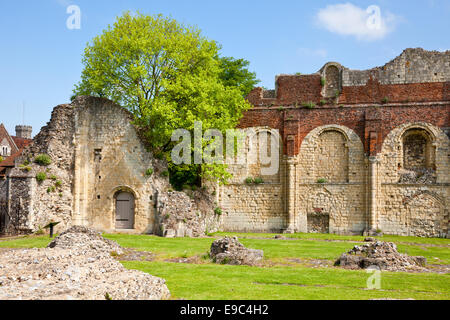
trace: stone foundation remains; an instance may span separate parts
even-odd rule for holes
[[[143,272],[134,270],[128,270],[118,261],[112,257],[112,253],[117,253],[122,250],[118,244],[102,238],[100,234],[87,228],[74,227],[58,236],[46,249],[4,249],[0,251],[0,300],[111,300],[158,300],[170,298],[170,293],[163,279],[155,277]]]

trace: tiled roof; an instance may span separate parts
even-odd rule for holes
[[[12,136],[11,137],[14,141],[17,147],[17,148],[22,149],[32,143],[32,139],[20,138],[21,137]]]

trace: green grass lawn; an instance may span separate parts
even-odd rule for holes
[[[50,242],[51,240],[48,235],[46,236],[25,236],[21,237],[11,240],[1,240],[0,238],[0,248],[43,248],[47,246]]]
[[[272,239],[275,234],[245,234],[217,233],[209,238],[181,238],[169,239],[146,235],[104,234],[106,238],[117,241],[121,246],[155,253],[155,261],[122,261],[127,268],[140,270],[165,279],[174,299],[245,299],[369,299],[376,298],[450,299],[450,274],[385,272],[381,272],[381,290],[368,290],[366,282],[371,275],[365,271],[344,270],[336,267],[311,267],[301,262],[316,259],[327,261],[329,266],[341,254],[349,250],[356,244],[361,242],[365,237],[312,234],[300,234],[284,235],[289,239],[283,240]],[[177,263],[166,261],[173,258],[201,257],[208,253],[212,241],[225,235],[236,235],[245,246],[264,250],[265,267],[232,266],[216,265],[205,259],[198,259],[199,264]],[[431,239],[408,237],[385,236],[378,239],[397,243],[400,252],[416,255],[424,255],[431,264],[450,264],[450,239]],[[12,240],[0,241],[0,247],[20,248],[45,247],[51,240],[46,236],[30,236]]]
[[[367,290],[366,282],[370,275],[364,271],[355,271],[343,270],[336,268],[318,269],[299,267],[279,267],[263,268],[244,266],[233,266],[206,264],[190,264],[159,262],[140,262],[132,261],[123,263],[127,268],[140,270],[165,279],[170,290],[173,298],[206,300],[210,299],[219,300],[237,299],[242,300],[271,300],[275,299],[290,300],[313,299],[352,299],[392,298],[403,299],[450,299],[449,275],[395,273],[385,272],[381,273],[381,290]]]

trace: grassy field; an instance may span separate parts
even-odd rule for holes
[[[165,279],[174,299],[243,299],[365,299],[384,298],[407,299],[450,299],[450,274],[386,272],[381,272],[381,290],[367,290],[367,280],[372,275],[364,271],[345,270],[332,266],[333,261],[341,254],[362,241],[364,237],[314,234],[302,234],[284,235],[288,238],[284,240],[273,240],[274,234],[241,234],[217,233],[208,238],[180,238],[170,239],[144,235],[105,234],[108,239],[114,240],[124,247],[154,253],[154,261],[121,261],[127,268],[140,270]],[[264,267],[215,265],[204,257],[214,240],[225,235],[236,235],[245,246],[264,250]],[[439,265],[450,265],[450,239],[430,239],[410,237],[385,236],[378,239],[397,243],[400,252],[425,256],[429,263]],[[0,247],[14,248],[45,247],[49,241],[48,236],[40,236],[0,241]],[[171,262],[177,258],[190,258],[192,263],[183,263]],[[315,260],[323,263],[313,264]]]

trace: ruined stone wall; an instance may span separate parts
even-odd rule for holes
[[[310,221],[320,220],[327,225],[328,231],[332,233],[360,233],[367,228],[366,219],[367,206],[366,201],[366,179],[367,169],[362,141],[354,131],[342,125],[325,125],[314,129],[303,140],[299,154],[295,157],[298,189],[296,193],[295,214],[297,218],[295,222],[297,230],[304,232],[316,232]]]
[[[5,177],[5,179],[0,179],[0,201],[6,201],[7,197],[8,182]]]
[[[279,232],[287,227],[286,216],[284,212],[283,187],[281,183],[267,183],[259,185],[249,185],[243,183],[239,184],[231,184],[221,188],[219,196],[219,200],[223,213],[223,231],[248,232]]]
[[[298,207],[296,224],[298,231],[312,233],[318,232],[323,233],[352,234],[360,234],[367,229],[366,201],[364,189],[366,185],[353,183],[351,184],[303,184],[299,185],[297,195]],[[327,225],[327,229],[318,230],[310,227],[313,226],[312,222],[319,219]]]
[[[241,129],[265,126],[278,129],[282,137],[282,149],[287,158],[282,162],[285,167],[281,186],[284,220],[278,224],[279,228],[290,231],[313,232],[327,232],[360,234],[364,231],[379,229],[386,233],[425,236],[444,236],[448,234],[449,168],[449,156],[448,135],[450,124],[450,52],[440,53],[417,50],[406,50],[402,55],[383,67],[364,71],[349,70],[336,63],[328,63],[316,75],[300,76],[281,75],[276,78],[276,90],[269,95],[258,87],[249,94],[248,99],[255,107],[244,114],[240,124]],[[231,209],[235,217],[248,216],[248,211],[263,217],[270,210],[279,211],[278,198],[267,193],[257,196],[272,204],[269,208],[254,208],[253,195],[248,193],[245,185],[235,185],[233,200],[237,205]],[[245,166],[235,172],[235,180],[244,179]],[[252,223],[241,219],[241,228],[252,228]],[[310,101],[316,103],[311,108],[303,107],[300,103]],[[429,197],[419,195],[424,191],[431,192]],[[419,132],[423,139],[418,143]]]
[[[245,139],[239,152],[239,156],[243,162],[229,165],[229,171],[233,176],[227,185],[219,187],[218,202],[223,212],[223,231],[233,231],[278,232],[286,227],[286,219],[284,212],[285,166],[283,162],[283,151],[279,134],[267,132],[271,127],[261,126],[244,130]],[[265,164],[261,157],[261,147],[267,157],[278,154],[278,158],[273,160],[279,164],[275,174],[271,174],[263,169],[269,169],[270,165]],[[262,185],[247,180],[261,179]]]
[[[214,212],[213,208],[219,208],[214,201],[215,198],[205,190],[201,190],[180,192],[170,190],[166,193],[162,193],[158,198],[158,213],[156,217],[156,221],[157,229],[154,234],[166,237],[199,237],[204,236],[210,233],[222,230],[223,220],[222,212]]]
[[[353,130],[341,125],[325,125],[312,130],[303,140],[299,154],[294,159],[294,173],[291,178],[286,175],[286,159],[282,160],[279,183],[268,182],[258,186],[248,185],[243,182],[249,171],[246,166],[233,166],[234,172],[233,184],[221,187],[219,200],[224,212],[224,229],[228,231],[248,231],[273,232],[286,229],[288,222],[288,206],[286,202],[292,192],[291,206],[294,213],[294,224],[298,232],[326,232],[344,234],[360,234],[371,227],[370,222],[369,177],[370,173],[363,144],[359,136]],[[448,136],[440,129],[430,124],[418,122],[404,124],[391,131],[384,141],[382,151],[377,155],[375,191],[376,210],[375,225],[385,233],[417,236],[440,237],[447,235],[449,222],[450,176],[450,165],[448,155],[450,148]],[[404,133],[410,130],[427,130],[431,138],[434,168],[433,175],[417,181],[401,182],[404,158],[411,156],[403,151]],[[292,179],[294,184],[289,184],[288,179]]]
[[[8,180],[4,179],[0,179],[0,234],[5,232],[6,227],[8,220],[8,200],[7,202],[8,194]]]
[[[190,234],[194,236],[204,235],[206,229],[217,230],[219,224],[214,217],[213,203],[197,201],[194,204],[188,196],[176,197],[171,193],[168,178],[163,176],[162,172],[167,170],[167,165],[164,161],[155,159],[146,149],[132,123],[132,115],[123,108],[106,99],[90,97],[77,97],[72,103],[55,107],[50,120],[16,161],[15,167],[9,170],[5,181],[1,181],[0,190],[0,198],[6,199],[10,227],[21,233],[35,231],[52,221],[59,222],[55,231],[59,232],[74,224],[89,226],[96,229],[109,232],[118,230],[116,223],[116,195],[122,191],[131,193],[134,198],[133,224],[130,232],[141,233],[158,233],[162,226],[167,229],[171,228],[180,233],[173,221],[162,221],[161,217],[170,209],[177,212],[177,221],[189,220],[189,224],[183,229],[182,236]],[[35,163],[36,155],[47,154],[52,161],[48,166]],[[39,182],[36,178],[39,173],[45,173],[46,179]],[[146,174],[147,169],[151,169],[153,174]],[[21,213],[15,218],[15,212]],[[201,211],[201,215],[194,214]]]
[[[445,101],[450,99],[450,51],[441,52],[419,49],[406,49],[402,54],[383,66],[367,70],[353,70],[346,68],[335,62],[328,63],[316,73],[311,75],[281,75],[276,78],[274,94],[266,94],[262,88],[257,88],[252,91],[247,98],[256,107],[269,106],[299,106],[307,102],[312,102],[319,106],[324,100],[326,105],[333,104],[379,104],[389,102],[428,102]]]
[[[134,229],[138,232],[152,232],[154,228],[155,211],[152,198],[155,192],[167,186],[167,181],[162,181],[157,174],[146,176],[145,171],[150,168],[157,171],[150,153],[146,151],[131,123],[132,117],[125,109],[107,100],[87,97],[79,97],[73,103],[75,112],[74,153],[74,218],[75,223],[111,231],[116,229],[115,196],[118,192],[123,191],[131,193],[134,197],[135,204]]]
[[[408,236],[435,237],[445,237],[448,235],[449,219],[449,198],[450,200],[449,186],[435,185],[424,186],[416,184],[404,185],[387,183],[381,185],[379,204],[380,202],[378,218],[379,227],[384,233]]]
[[[407,49],[403,51],[401,55],[397,57],[383,66],[368,70],[361,71],[357,70],[344,69],[342,76],[343,86],[363,86],[367,84],[368,80],[372,77],[377,79],[383,85],[394,84],[417,83],[440,82],[445,82],[450,81],[450,51],[445,52],[429,51],[418,48],[416,49]]]
[[[10,181],[10,192],[9,199],[11,212],[18,205],[28,212],[26,220],[26,226],[31,232],[43,227],[52,221],[60,222],[56,231],[69,227],[72,221],[72,208],[73,198],[72,194],[73,146],[73,133],[74,129],[73,118],[73,108],[69,105],[60,105],[54,108],[50,121],[43,127],[30,146],[25,149],[21,156],[16,159],[15,167],[10,172],[7,177]],[[41,154],[47,154],[51,159],[51,164],[47,166],[40,165],[34,162],[35,157]],[[45,174],[46,179],[41,182],[36,181],[36,176],[40,173]],[[25,204],[22,199],[28,199]]]
[[[425,122],[416,122],[414,123],[406,123],[392,130],[384,141],[382,149],[379,155],[379,182],[378,186],[379,190],[378,204],[379,210],[377,217],[380,229],[388,233],[416,236],[426,236],[435,237],[448,235],[450,195],[450,161],[449,157],[450,145],[450,140],[443,130]],[[433,163],[429,171],[423,171],[421,176],[414,175],[407,179],[401,179],[405,171],[404,165],[408,163],[410,154],[405,153],[405,135],[411,132],[425,132],[430,146],[429,154],[422,152],[422,160],[415,157],[416,163]]]

